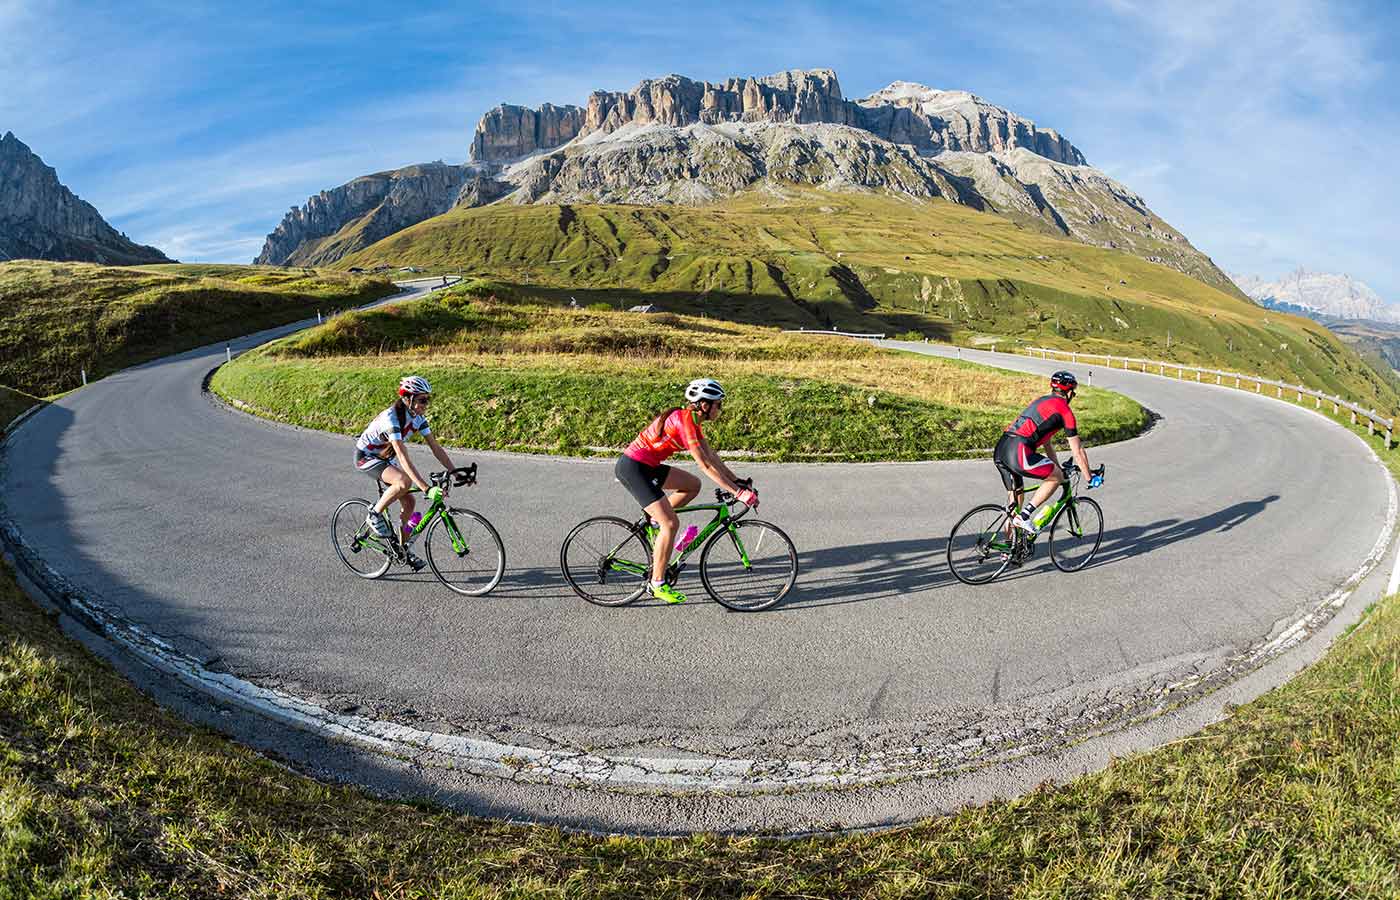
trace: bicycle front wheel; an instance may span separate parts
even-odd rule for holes
[[[632,602],[642,596],[648,585],[652,553],[651,545],[635,529],[634,524],[617,517],[602,516],[587,520],[575,527],[563,542],[560,553],[561,571],[574,591],[587,601],[602,606],[619,606]]]
[[[444,510],[424,533],[427,560],[433,572],[444,585],[455,592],[469,596],[485,595],[500,583],[505,567],[505,550],[500,536],[488,520],[480,514],[466,509],[450,508]]]
[[[793,588],[798,570],[797,554],[791,539],[776,526],[763,520],[743,519],[717,531],[703,548],[699,566],[702,582],[707,591],[717,602],[732,610],[746,612],[766,610],[776,604]]]
[[[984,584],[996,578],[1007,566],[1014,551],[1016,539],[1005,508],[994,504],[977,506],[962,517],[951,532],[946,549],[946,557],[950,570],[958,580],[971,585]]]
[[[1049,545],[1049,555],[1054,565],[1063,572],[1074,572],[1083,569],[1092,559],[1100,545],[1103,528],[1103,518],[1100,506],[1092,499],[1075,497],[1056,517],[1051,526]]]
[[[373,503],[360,499],[352,499],[344,502],[333,513],[330,529],[331,544],[341,561],[357,576],[367,579],[377,579],[387,572],[391,564],[391,557],[383,547],[384,540],[373,533],[365,521]]]

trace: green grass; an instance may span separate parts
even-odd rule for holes
[[[783,198],[756,192],[704,207],[578,206],[495,206],[455,210],[397,233],[338,262],[338,267],[415,264],[436,272],[467,271],[520,286],[562,302],[658,305],[664,309],[755,323],[903,333],[908,331],[967,345],[998,339],[1174,360],[1302,380],[1313,387],[1389,410],[1400,402],[1395,387],[1317,322],[1260,308],[1240,294],[1217,288],[1132,255],[1047,236],[1004,218],[951,203],[795,189]]]
[[[395,290],[388,280],[365,278],[334,272],[240,266],[159,265],[123,268],[87,264],[24,261],[0,263],[0,382],[44,397],[79,386],[84,367],[90,380],[142,361],[312,316],[318,309],[328,311],[368,302]]]
[[[619,451],[654,414],[675,404],[685,383],[701,374],[721,379],[730,397],[722,419],[705,427],[713,447],[766,460],[898,460],[954,458],[991,447],[1007,422],[1044,389],[1043,379],[950,361],[879,350],[863,343],[823,337],[784,335],[776,330],[668,314],[647,315],[552,307],[505,293],[501,286],[478,282],[408,304],[347,314],[222,367],[211,384],[216,392],[263,415],[303,426],[355,434],[388,403],[398,377],[411,369],[434,384],[433,430],[445,442],[474,448],[574,454]],[[1134,436],[1148,423],[1139,404],[1111,392],[1088,389],[1076,400],[1084,438],[1092,444]]]
[[[3,436],[10,422],[26,410],[35,405],[43,402],[40,398],[0,385],[0,436]]]
[[[19,593],[8,570],[0,565],[0,896],[261,897],[760,897],[1085,896],[1393,897],[1400,888],[1400,820],[1393,814],[1400,800],[1400,600],[1387,600],[1319,664],[1192,738],[1114,762],[1104,772],[893,832],[792,840],[703,836],[671,840],[597,837],[481,821],[427,806],[378,801],[355,789],[319,784],[204,730],[179,722],[70,640]]]

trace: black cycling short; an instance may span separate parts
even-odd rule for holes
[[[1048,477],[1054,471],[1054,462],[1041,454],[1030,441],[1011,433],[1004,433],[995,446],[993,453],[993,460],[1007,490],[1022,490],[1024,485],[1023,476],[1041,479]]]
[[[624,454],[618,458],[614,471],[616,479],[624,485],[641,506],[645,508],[665,496],[663,488],[672,467],[665,464],[653,466],[642,463]]]

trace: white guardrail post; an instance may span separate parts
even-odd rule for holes
[[[1334,416],[1339,414],[1343,405],[1348,409],[1352,426],[1358,424],[1358,413],[1366,418],[1368,434],[1374,436],[1378,426],[1383,426],[1385,449],[1390,451],[1395,443],[1395,425],[1400,415],[1395,415],[1388,419],[1378,416],[1375,408],[1365,409],[1342,399],[1340,395],[1327,395],[1300,385],[1291,385],[1241,373],[1227,373],[1220,370],[1206,369],[1181,364],[1102,354],[1092,354],[1103,357],[1105,367],[1112,368],[1116,359],[1122,363],[1124,370],[1129,370],[1133,362],[1141,364],[1142,372],[1147,373],[1149,365],[1158,365],[1158,375],[1165,377],[1168,366],[1176,369],[1176,378],[1185,380],[1185,371],[1194,372],[1196,382],[1201,382],[1203,373],[1215,375],[1217,385],[1221,385],[1226,374],[1234,378],[1236,388],[1243,389],[1242,382],[1254,382],[1255,394],[1260,394],[1265,383],[1275,386],[1275,397],[1281,401],[1284,387],[1295,394],[1296,402],[1301,405],[1305,395],[1313,397],[1315,409],[1320,410],[1324,397],[1332,402]],[[1032,355],[1039,352],[1041,359],[1048,359],[1052,353],[1078,363],[1080,352],[1028,346],[1020,351]],[[1092,370],[1087,377],[1087,384],[1092,385]],[[839,334],[841,332],[818,332]],[[1087,360],[1090,354],[1083,354]]]

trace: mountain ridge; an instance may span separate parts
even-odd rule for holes
[[[82,200],[58,180],[57,173],[9,130],[0,137],[0,259],[38,259],[54,261],[78,261],[120,265],[172,262],[165,254],[156,248],[135,243],[111,226],[92,205]]]

